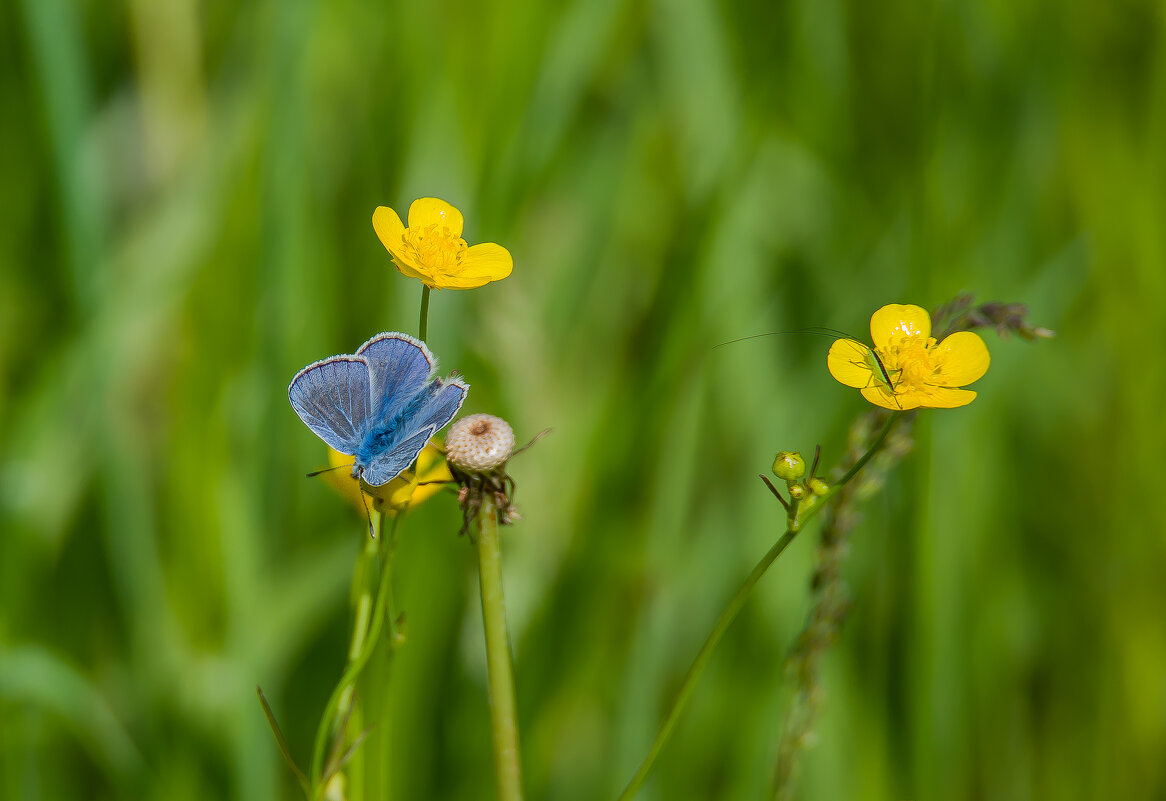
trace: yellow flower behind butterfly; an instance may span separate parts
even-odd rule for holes
[[[358,509],[371,508],[376,499],[383,501],[388,512],[396,513],[417,505],[439,492],[442,488],[442,482],[452,482],[453,477],[449,470],[440,445],[431,440],[420,453],[414,465],[397,477],[379,487],[368,487],[376,491],[374,495],[366,491],[363,501],[360,496],[360,483],[344,470],[332,470],[319,475]],[[351,467],[353,457],[328,448],[329,467]]]
[[[494,243],[484,243],[471,246],[462,238],[463,217],[459,210],[443,200],[432,198],[420,198],[410,205],[407,228],[393,209],[383,206],[376,207],[372,219],[373,227],[379,239],[392,256],[394,264],[403,275],[419,279],[430,288],[471,289],[506,277],[511,273],[513,265],[511,254],[504,248]]]
[[[890,304],[872,314],[870,325],[873,349],[853,339],[838,339],[831,348],[827,360],[828,369],[835,379],[847,386],[859,388],[868,401],[884,408],[899,410],[918,408],[953,408],[969,404],[978,393],[961,388],[981,378],[989,368],[990,358],[984,341],[976,333],[965,331],[955,333],[938,342],[931,335],[931,319],[926,309],[912,305]]]

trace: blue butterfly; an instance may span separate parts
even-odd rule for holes
[[[400,332],[386,332],[373,337],[352,355],[339,355],[310,364],[295,376],[288,387],[290,403],[302,421],[334,450],[356,457],[351,474],[373,488],[384,485],[409,467],[416,459],[430,438],[453,418],[461,406],[470,387],[459,378],[432,378],[436,361],[424,343]]]

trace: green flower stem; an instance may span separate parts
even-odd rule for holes
[[[318,726],[315,740],[311,774],[311,783],[317,798],[321,796],[329,776],[325,775],[325,755],[335,721],[347,714],[352,702],[352,687],[374,651],[382,630],[391,591],[391,570],[388,560],[381,566],[379,586],[374,601],[371,592],[370,574],[377,563],[379,543],[395,539],[399,517],[394,517],[388,538],[383,536],[385,515],[374,509],[374,527],[382,532],[382,536],[370,540],[358,561],[353,585],[361,588],[356,604],[356,612],[347,668],[332,693]],[[391,558],[391,550],[385,557]]]
[[[358,580],[360,587],[355,612],[353,629],[348,656],[350,663],[356,660],[362,651],[367,637],[369,620],[372,613],[373,601],[372,589],[368,580],[368,574],[376,563],[378,547],[378,541],[371,537],[367,541],[357,568],[360,574]],[[382,516],[374,510],[372,513],[378,518],[374,525],[379,529]]]
[[[833,485],[825,497],[830,497],[853,478],[881,447],[891,430],[902,416],[903,412],[893,412],[875,440],[865,453],[855,463],[840,480]]]
[[[488,675],[489,701],[492,723],[495,768],[499,801],[522,801],[520,754],[519,750],[514,683],[509,637],[506,619],[501,566],[501,552],[496,511],[492,497],[487,493],[478,515],[480,529],[477,543],[479,558],[480,584]]]
[[[406,513],[409,507],[398,509],[392,516],[381,516],[379,538],[382,542],[381,565],[382,576],[388,575],[389,591],[383,596],[383,611],[387,616],[390,651],[397,643],[398,638],[397,625],[398,616],[393,593],[391,589],[391,576],[396,554],[398,539],[399,522]],[[384,529],[384,517],[388,517],[392,520],[386,536]]]
[[[889,415],[886,423],[871,445],[866,451],[837,482],[833,483],[825,494],[816,498],[810,496],[815,501],[811,504],[802,504],[800,509],[796,502],[790,501],[789,526],[791,530],[799,530],[820,511],[827,501],[831,498],[855,476],[879,450],[894,426],[902,416],[904,412],[895,412]]]
[[[382,580],[388,589],[378,597],[384,619],[381,636],[369,645],[372,653],[354,686],[360,706],[355,711],[364,713],[364,719],[358,722],[356,713],[352,716],[347,730],[349,742],[355,743],[366,734],[366,740],[354,754],[346,769],[348,798],[357,801],[361,799],[389,801],[391,794],[389,786],[392,761],[392,707],[389,686],[389,668],[401,639],[398,633],[398,619],[392,586],[393,574],[400,522],[406,511],[400,508],[395,514],[382,514],[376,537],[382,542],[378,553]]]
[[[870,447],[840,481],[831,486],[830,490],[813,504],[791,502],[788,529],[756,565],[721,614],[685,676],[671,708],[644,761],[617,800],[630,801],[640,789],[647,778],[659,754],[667,742],[703,671],[718,643],[744,606],[755,586],[777,558],[795,538],[800,530],[824,507],[826,501],[842,486],[852,479],[882,445],[900,414],[890,415],[887,423]]]
[[[631,780],[619,797],[619,801],[627,801],[635,796],[648,776],[659,754],[668,740],[704,668],[720,640],[743,607],[754,587],[770,566],[798,534],[796,530],[787,530],[777,542],[756,565],[720,616],[684,678],[673,704],[648,754]]]
[[[419,328],[418,339],[424,342],[427,337],[427,322],[430,296],[431,290],[429,286],[423,284],[419,321]]]

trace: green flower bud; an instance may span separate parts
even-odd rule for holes
[[[797,452],[782,451],[778,453],[773,464],[772,471],[779,479],[787,482],[799,480],[805,473],[806,467],[803,457]]]
[[[821,496],[827,494],[830,488],[826,482],[816,477],[808,481],[808,486],[811,492],[815,495]]]

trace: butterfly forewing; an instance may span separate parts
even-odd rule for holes
[[[287,389],[291,405],[303,422],[332,448],[344,454],[355,454],[370,423],[372,412],[371,378],[368,363],[360,356],[336,356],[310,365],[295,376]]]
[[[392,332],[378,335],[362,345],[356,353],[368,362],[372,380],[372,396],[375,400],[378,417],[388,417],[408,404],[411,399],[424,388],[435,366],[435,361],[424,343],[401,333]]]

